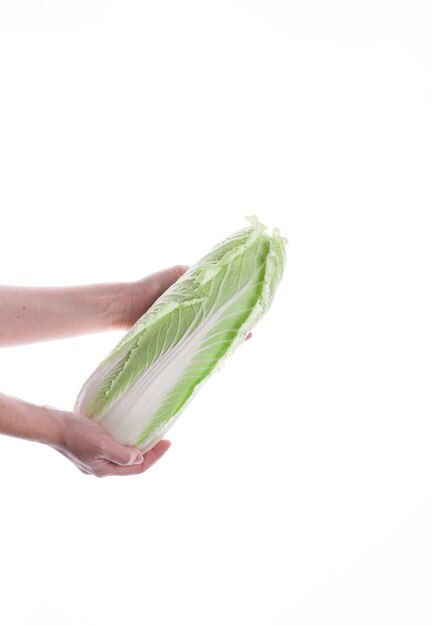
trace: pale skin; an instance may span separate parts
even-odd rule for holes
[[[126,283],[111,283],[66,287],[28,287],[0,286],[0,347],[13,346],[111,330],[129,329],[164,291],[186,271],[187,266],[179,265],[157,272],[137,281]],[[166,453],[171,444],[167,439],[161,441],[144,455],[136,448],[119,444],[96,422],[84,416],[47,406],[40,406],[0,393],[0,434],[8,435],[46,444],[57,450],[76,465],[83,473],[101,477],[112,475],[129,475],[143,473]]]

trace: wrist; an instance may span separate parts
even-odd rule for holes
[[[129,320],[131,315],[133,283],[120,282],[122,283],[113,283],[107,286],[106,294],[102,300],[101,313],[103,317],[103,324],[111,330],[116,330],[128,328],[130,324]]]
[[[56,448],[61,448],[63,446],[67,424],[67,413],[49,406],[40,406],[41,422],[43,424],[43,428],[40,434],[36,439],[40,442]]]
[[[36,405],[14,397],[0,394],[0,433],[2,434],[42,443],[53,445],[61,445],[63,424],[62,412],[51,407]]]

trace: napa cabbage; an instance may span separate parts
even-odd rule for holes
[[[250,217],[250,226],[235,233],[217,245],[173,284],[132,327],[84,383],[76,402],[75,411],[98,421],[120,443],[134,445],[143,452],[150,450],[165,434],[204,382],[242,343],[247,334],[269,308],[283,273],[285,261],[285,240],[275,228],[270,235],[256,217]]]

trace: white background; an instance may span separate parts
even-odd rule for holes
[[[122,626],[126,624],[172,625],[429,625],[432,621],[432,566],[431,263],[432,16],[427,2],[195,1],[0,0],[0,134],[1,280],[2,284],[53,285],[132,280],[176,263],[195,263],[213,244],[245,225],[243,216],[254,213],[269,226],[278,226],[289,241],[286,273],[273,307],[248,341],[200,392],[168,434],[173,446],[159,463],[139,477],[98,479],[85,476],[49,447],[4,437],[0,439],[1,505],[0,532],[0,620],[3,625]],[[115,332],[0,351],[0,389],[5,393],[70,410],[82,382],[122,335]]]

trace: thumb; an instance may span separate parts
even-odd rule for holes
[[[119,465],[125,466],[139,464],[143,463],[143,456],[140,451],[132,446],[124,446],[113,441],[110,447],[106,450],[104,455],[106,459],[110,461]]]

